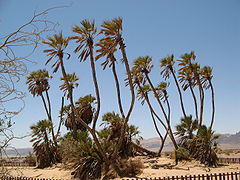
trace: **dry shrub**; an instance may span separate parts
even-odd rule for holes
[[[120,169],[123,172],[123,176],[130,177],[136,177],[136,175],[140,174],[142,172],[143,164],[139,159],[137,160],[133,159],[129,159],[127,160],[123,159],[122,161],[121,159],[118,165]]]

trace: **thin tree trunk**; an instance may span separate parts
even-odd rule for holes
[[[214,90],[211,80],[208,80],[211,88],[212,98],[212,117],[211,122],[210,129],[212,129],[214,121],[215,109],[214,93]]]
[[[199,126],[203,125],[202,124],[203,119],[203,115],[204,101],[204,93],[203,88],[200,81],[199,74],[196,73],[198,72],[194,72],[195,76],[197,79],[197,83],[199,87],[200,102],[200,114],[199,118],[200,116],[199,122]]]
[[[116,156],[118,152],[122,145],[125,134],[125,132],[129,118],[132,112],[134,106],[135,100],[135,96],[134,89],[133,85],[131,72],[130,69],[128,62],[128,61],[125,50],[125,46],[123,42],[123,41],[122,37],[119,42],[120,48],[122,55],[125,66],[125,67],[127,74],[129,82],[130,89],[131,95],[131,103],[127,115],[124,120],[121,130],[121,134],[119,138],[117,146],[113,154],[113,158],[116,158]]]
[[[168,132],[171,139],[176,150],[177,148],[178,150],[178,147],[172,131],[171,128],[169,121],[170,123],[170,121],[167,116],[163,106],[161,102],[158,97],[156,90],[153,85],[149,77],[147,72],[145,72],[145,75],[148,81],[148,82],[150,85],[153,91],[157,101],[162,111],[167,122],[168,128]]]
[[[156,119],[155,121],[154,115],[156,114],[151,105],[147,94],[145,93],[141,87],[139,82],[137,82],[138,87],[143,95],[144,95],[144,97],[148,104],[150,111],[151,115],[154,125],[155,129],[161,140],[161,144],[158,152],[158,156],[160,156],[165,142],[166,137],[163,138],[157,126]],[[167,133],[167,128],[160,118],[158,116],[158,120],[159,118],[161,123],[165,128]]]
[[[64,80],[67,86],[68,90],[69,97],[70,101],[71,111],[71,117],[73,129],[73,136],[76,140],[77,136],[77,128],[75,118],[75,107],[73,98],[72,89],[72,88],[69,83],[67,79],[67,74],[65,70],[65,68],[63,62],[63,55],[62,53],[57,57],[59,57],[62,73],[62,74],[64,78]]]
[[[200,93],[200,120],[199,124],[201,127],[203,120],[203,116],[204,102],[204,93],[202,85],[200,83],[200,89],[198,90],[202,91]]]
[[[163,126],[164,127],[167,132],[168,130],[168,128],[167,127],[161,119],[156,113],[153,108],[149,100],[145,95],[145,93],[142,95],[144,95],[144,99],[145,98],[150,110],[155,116]],[[143,91],[139,83],[137,83],[139,88],[142,93]]]
[[[128,113],[127,114],[126,118],[126,122],[128,122],[128,120],[132,112],[134,106],[135,100],[135,96],[133,84],[132,79],[131,71],[129,66],[127,57],[126,55],[125,46],[123,42],[123,40],[121,37],[121,41],[119,43],[123,58],[125,66],[125,67],[127,74],[129,82],[130,89],[131,93],[131,102]]]
[[[106,156],[99,141],[98,140],[97,136],[96,135],[95,130],[94,130],[87,125],[80,117],[79,120],[79,121],[84,128],[86,128],[91,134],[95,143],[98,148],[98,150],[102,157],[106,163],[106,164],[110,164],[110,162],[108,158]],[[75,110],[72,94],[72,90],[66,78],[64,78],[65,81],[68,87],[68,90],[70,90],[69,94],[72,111],[72,114],[74,118],[74,122],[75,128],[76,130],[75,117],[75,113],[74,115]],[[60,62],[62,70],[63,76],[66,77],[66,75],[65,68],[64,67],[62,57],[63,59],[63,57],[62,53],[59,57]]]
[[[165,142],[168,134],[167,130],[165,134],[165,135],[162,141],[162,143],[160,147],[158,152],[158,156],[161,156],[162,151],[164,147]]]
[[[51,126],[52,129],[51,130],[53,141],[55,146],[57,146],[56,138],[54,132],[54,128],[52,119],[51,110],[51,104],[48,92],[48,90],[44,91],[46,92],[47,101],[48,103],[48,107],[49,119],[51,122],[52,123]]]
[[[89,44],[90,55],[90,59],[92,72],[92,76],[94,84],[95,90],[97,101],[97,108],[96,112],[94,116],[93,123],[93,128],[92,128],[95,132],[96,127],[96,123],[99,115],[101,105],[100,102],[100,96],[98,84],[97,79],[95,67],[95,64],[93,54],[93,45],[91,44]]]
[[[49,114],[46,103],[44,96],[41,94],[41,98],[43,102],[44,108],[46,112],[48,119],[49,120],[51,120],[50,116],[49,115]]]
[[[57,132],[56,136],[58,136],[60,132],[61,125],[63,121],[63,113],[64,101],[64,97],[62,97],[61,109],[60,116],[60,120]]]
[[[156,131],[159,136],[161,141],[160,146],[158,153],[158,156],[161,156],[161,152],[163,148],[164,144],[164,140],[163,137],[160,132],[157,126],[156,119],[155,121],[154,115],[152,111],[150,111],[151,115],[154,125]]]
[[[115,84],[117,91],[118,104],[120,112],[122,116],[122,118],[125,118],[125,116],[122,105],[121,99],[121,95],[119,82],[116,70],[115,64],[116,60],[114,56],[115,55],[111,55],[110,57],[112,62],[112,71],[114,76],[115,82]]]
[[[195,114],[197,121],[198,119],[198,112],[197,101],[194,91],[192,87],[191,82],[189,82],[189,85],[192,96],[194,101],[195,110]]]
[[[184,117],[186,117],[186,114],[184,106],[183,99],[180,87],[175,74],[172,67],[170,68],[172,75],[173,73],[174,80],[178,90],[180,101],[181,107]]]

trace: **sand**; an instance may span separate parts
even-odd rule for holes
[[[185,161],[179,162],[178,166],[173,166],[172,169],[168,169],[167,166],[168,164],[168,167],[175,164],[174,160],[171,159],[166,157],[156,158],[139,157],[135,157],[135,159],[139,159],[143,162],[144,166],[143,172],[136,177],[146,178],[174,176],[178,176],[193,175],[212,173],[235,172],[239,172],[240,170],[240,164],[227,164],[220,166],[216,168],[208,168],[203,165],[202,165],[195,161]],[[61,164],[56,165],[56,166],[44,169],[38,169],[31,167],[27,167],[11,169],[11,170],[10,174],[14,176],[24,176],[28,177],[45,178],[66,179],[71,179],[71,170],[67,170],[63,168]],[[158,169],[153,169],[156,168]]]

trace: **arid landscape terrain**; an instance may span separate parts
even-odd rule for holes
[[[214,168],[210,168],[205,166],[194,160],[190,161],[181,161],[175,167],[175,161],[171,157],[172,144],[169,141],[164,148],[164,152],[162,157],[156,158],[150,158],[142,156],[137,156],[132,159],[139,160],[143,165],[142,171],[138,175],[137,177],[142,178],[175,176],[196,175],[200,174],[213,173],[236,172],[240,171],[240,164],[220,164],[219,167]],[[58,164],[51,167],[43,169],[38,169],[34,167],[24,167],[10,168],[10,174],[14,176],[22,176],[40,178],[46,178],[71,179],[71,169],[66,169],[66,167],[61,164]],[[218,141],[220,149],[218,153],[218,157],[235,157],[240,158],[240,133],[234,134],[222,134]],[[147,148],[151,150],[157,150],[159,138],[152,138],[150,139],[145,139],[142,141],[142,145]],[[32,151],[30,147],[26,149],[21,149],[19,152],[24,156],[30,151]],[[9,155],[14,155],[9,151],[8,151]]]

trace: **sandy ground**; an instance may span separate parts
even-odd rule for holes
[[[194,175],[212,173],[235,172],[239,172],[240,170],[240,164],[227,164],[220,166],[216,168],[207,168],[195,161],[187,162],[188,161],[179,162],[178,166],[173,166],[172,169],[167,168],[168,165],[168,167],[175,164],[174,160],[165,157],[157,158],[137,157],[134,158],[136,159],[140,159],[143,163],[144,168],[141,173],[137,177],[145,178],[156,177],[177,176]],[[67,179],[71,179],[71,170],[69,170],[63,169],[61,164],[56,165],[56,166],[44,169],[38,169],[30,167],[19,168],[11,169],[11,175],[18,176],[34,177],[43,178]]]

